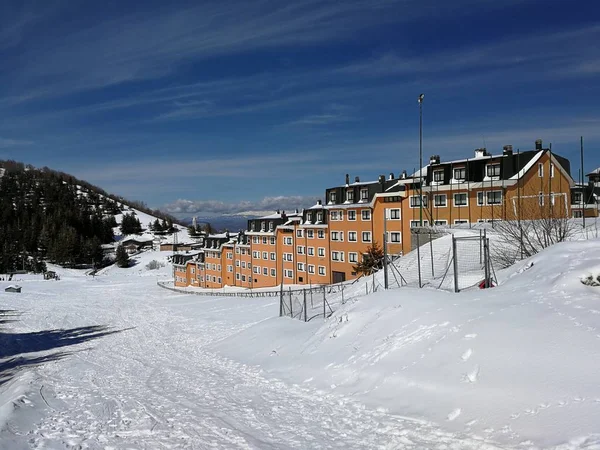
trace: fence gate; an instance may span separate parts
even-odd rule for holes
[[[280,316],[286,316],[307,322],[316,317],[328,317],[333,313],[333,309],[328,301],[327,296],[332,294],[336,290],[330,286],[321,286],[317,287],[298,290],[289,289],[280,291]]]
[[[476,287],[481,288],[487,288],[495,286],[495,276],[490,255],[490,242],[486,235],[485,229],[479,236],[452,237],[452,255],[441,282],[438,287],[459,292],[464,289]]]

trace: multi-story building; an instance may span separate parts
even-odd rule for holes
[[[508,144],[499,155],[490,155],[486,149],[477,149],[472,158],[444,162],[437,155],[430,158],[429,164],[410,177],[404,172],[399,176],[381,176],[375,181],[361,181],[357,176],[352,183],[348,174],[343,184],[325,190],[325,200],[303,211],[287,214],[283,211],[248,221],[247,229],[235,235],[224,233],[206,236],[200,250],[174,259],[175,285],[214,288],[229,286],[253,288],[295,284],[304,285],[337,283],[358,277],[355,268],[370,246],[385,247],[389,255],[401,255],[411,251],[411,235],[421,227],[467,226],[501,220],[528,220],[551,216],[560,217],[578,216],[584,209],[586,216],[598,215],[598,199],[600,195],[600,169],[589,174],[589,185],[576,185],[570,174],[570,164],[568,160],[542,147],[542,140],[536,140],[534,150],[515,152]]]
[[[571,204],[572,214],[574,218],[591,217],[599,217],[600,195],[600,168],[598,168],[587,174],[588,180],[587,184],[578,183],[572,188],[571,195]]]

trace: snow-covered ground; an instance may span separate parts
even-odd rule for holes
[[[148,252],[137,255],[137,264],[130,269],[108,268],[93,278],[79,271],[58,269],[61,281],[23,278],[21,295],[3,292],[8,282],[0,282],[0,309],[21,310],[18,322],[3,324],[0,340],[0,449],[32,448],[148,448],[442,448],[446,449],[493,448],[600,448],[600,288],[582,285],[580,277],[600,267],[600,240],[563,243],[498,274],[500,287],[456,293],[407,287],[355,298],[338,309],[328,320],[301,321],[278,317],[278,298],[203,297],[176,293],[158,287],[155,281],[170,279],[170,265],[151,272],[144,267],[152,260],[165,261],[168,253]],[[10,369],[16,365],[22,368],[13,374]]]

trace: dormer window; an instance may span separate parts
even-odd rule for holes
[[[255,231],[255,222],[251,222],[251,228],[250,226],[251,231]]]
[[[263,220],[261,223],[261,231],[265,231],[265,223]]]
[[[500,164],[490,164],[486,166],[486,169],[487,177],[500,177]]]
[[[433,172],[433,181],[438,183],[442,183],[444,180],[444,171],[442,170],[437,170]]]
[[[272,221],[270,221],[269,224],[269,231],[273,231],[274,225]]]
[[[453,172],[453,177],[455,180],[464,181],[466,178],[466,168],[464,167],[460,168],[455,168]]]
[[[368,189],[361,189],[360,194],[360,200],[363,201],[367,201],[369,196],[368,193]]]
[[[354,198],[354,191],[350,189],[346,191],[346,201],[349,202],[353,202]]]
[[[312,222],[312,213],[307,213],[306,220],[308,223]]]
[[[322,222],[323,220],[323,214],[322,212],[318,212],[317,215],[317,222]]]
[[[335,203],[337,201],[337,197],[336,192],[330,192],[330,203]]]

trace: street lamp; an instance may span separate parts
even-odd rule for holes
[[[419,226],[422,227],[423,225],[423,203],[422,205],[423,194],[422,183],[423,185],[422,172],[423,163],[422,152],[422,107],[424,96],[424,94],[420,94],[418,98],[419,108],[419,197],[420,195],[419,202],[420,207],[419,214]]]

